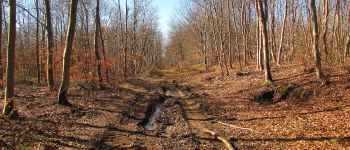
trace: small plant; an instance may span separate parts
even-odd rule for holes
[[[340,147],[340,146],[337,139],[331,139],[330,141],[338,150]]]
[[[22,144],[21,144],[19,148],[21,150],[28,150],[32,149],[30,146],[30,144],[26,143]]]
[[[206,70],[205,66],[202,64],[199,64],[191,66],[191,70],[196,71],[202,71]]]
[[[148,73],[148,77],[161,77],[165,75],[160,71],[156,69],[152,68],[154,69],[151,69]]]
[[[66,133],[67,137],[72,138],[76,137],[75,133],[71,132],[68,132]]]
[[[37,106],[41,104],[41,102],[39,101],[31,101],[33,102],[28,102],[26,105],[27,108],[32,108]]]
[[[90,90],[95,89],[97,88],[96,84],[92,82],[87,82],[83,80],[78,80],[77,82],[76,80],[76,85],[81,88],[84,89]]]

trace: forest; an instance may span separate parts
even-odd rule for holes
[[[160,14],[158,0],[0,0],[0,149],[142,149],[230,149],[350,149],[350,0],[175,0],[181,5],[168,23],[169,32],[164,31],[165,26],[160,20],[165,14]]]

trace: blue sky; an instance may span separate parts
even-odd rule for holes
[[[160,27],[164,35],[166,36],[169,30],[169,26],[171,22],[172,17],[176,14],[177,9],[181,6],[183,0],[154,0],[152,4],[158,8],[159,18]]]

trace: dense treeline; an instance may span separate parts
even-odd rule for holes
[[[177,66],[191,65],[201,63],[207,68],[216,65],[220,66],[222,75],[228,74],[229,69],[237,66],[242,67],[251,64],[256,64],[257,69],[261,70],[265,69],[268,77],[269,63],[280,65],[293,61],[301,62],[306,66],[310,66],[315,63],[320,67],[321,62],[330,65],[345,65],[349,58],[350,8],[350,2],[342,0],[298,0],[294,1],[274,0],[258,0],[254,1],[246,0],[191,0],[181,12],[181,16],[177,16],[177,21],[173,21],[172,30],[167,48],[166,59],[170,65]],[[314,2],[315,8],[312,7]]]
[[[73,77],[91,81],[98,81],[97,68],[96,70],[97,63],[102,68],[100,74],[104,75],[100,77],[105,80],[109,77],[114,78],[124,74],[125,66],[127,69],[126,75],[133,75],[143,72],[145,68],[159,63],[162,52],[162,34],[158,28],[156,9],[152,7],[150,0],[131,0],[127,3],[120,0],[104,0],[98,1],[90,0],[78,1],[76,36],[74,41],[73,62]],[[17,33],[16,48],[17,52],[16,65],[16,79],[21,80],[31,79],[37,76],[37,80],[53,83],[53,81],[47,77],[50,71],[46,68],[53,68],[51,76],[57,79],[62,69],[62,59],[69,17],[69,1],[51,0],[17,0]],[[2,6],[3,27],[2,31],[1,74],[3,77],[5,71],[4,69],[6,53],[3,49],[7,44],[8,11],[6,8],[9,1],[2,1]],[[48,29],[47,20],[51,20],[52,29]],[[96,13],[97,2],[100,3],[100,12]],[[96,14],[101,14],[99,21],[97,21]],[[97,61],[96,52],[101,58]],[[52,67],[48,66],[48,61],[53,64]],[[51,10],[50,19],[46,18],[50,12]],[[124,57],[126,57],[126,66],[125,64]],[[53,41],[47,39],[52,37]],[[96,51],[95,46],[99,46]],[[52,51],[50,54],[48,48]],[[45,7],[49,4],[50,7]]]
[[[59,90],[59,99],[58,103],[62,105],[70,105],[66,96],[71,82],[77,82],[95,85],[99,88],[103,88],[111,80],[120,79],[137,75],[146,71],[153,67],[160,66],[162,60],[163,36],[158,27],[156,10],[151,4],[152,0],[129,0],[131,1],[99,0],[95,1],[91,0],[78,1],[78,0],[65,1],[57,0],[13,0],[5,1],[1,0],[1,36],[0,57],[1,67],[0,71],[1,79],[6,78],[6,87],[5,104],[3,112],[6,116],[13,116],[16,112],[13,98],[14,94],[14,82],[19,81],[35,80],[39,83],[47,83],[49,91],[53,91],[58,88],[55,83],[61,83]],[[7,51],[2,50],[7,46]],[[6,66],[6,77],[5,74],[5,64]]]

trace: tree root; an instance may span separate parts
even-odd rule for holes
[[[254,130],[250,128],[246,128],[240,127],[230,124],[219,121],[217,121],[217,123],[227,126],[238,129],[244,130],[248,130],[253,132]]]
[[[215,137],[217,139],[223,142],[227,149],[232,150],[234,150],[234,148],[230,142],[226,139],[220,136],[215,132],[205,128],[203,128],[203,131],[206,133],[208,133]]]

